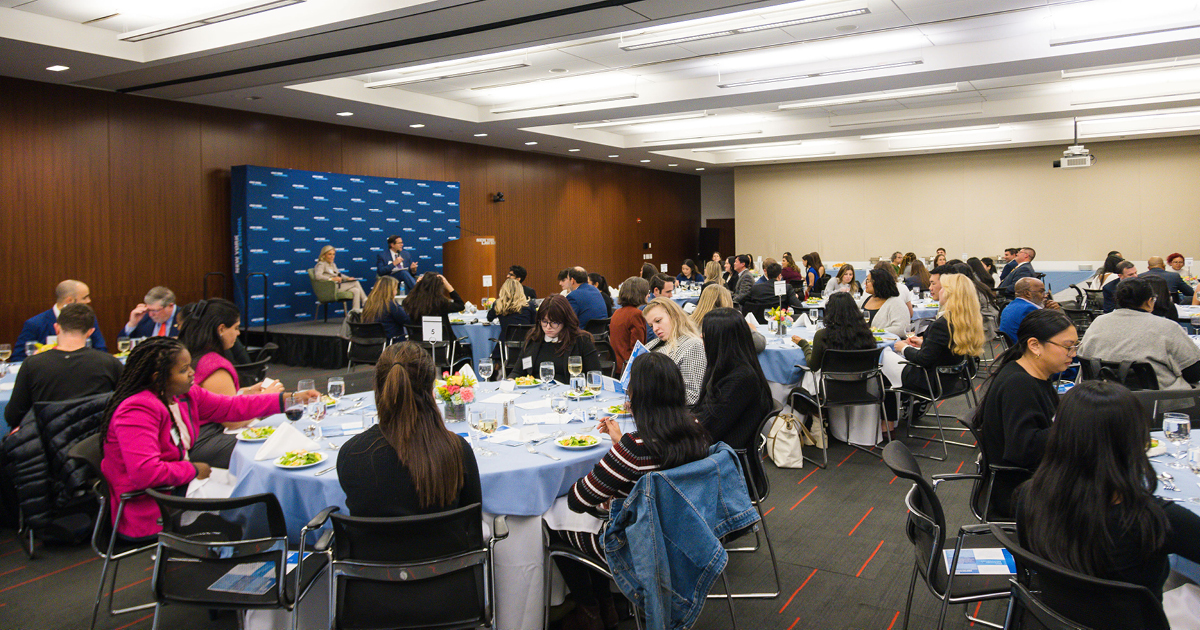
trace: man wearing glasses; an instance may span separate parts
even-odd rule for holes
[[[139,338],[155,336],[164,336],[177,337],[179,333],[176,318],[176,295],[169,289],[162,286],[156,286],[148,292],[144,298],[144,302],[137,305],[130,313],[130,318],[123,331],[124,336]]]
[[[1015,345],[1017,341],[1019,326],[1027,315],[1032,312],[1044,308],[1061,310],[1060,305],[1052,300],[1048,301],[1044,283],[1036,278],[1027,277],[1019,279],[1014,285],[1015,300],[1006,306],[1001,315],[999,329],[1006,337],[1010,345]]]
[[[1003,277],[1000,285],[997,289],[998,293],[1011,298],[1015,296],[1015,283],[1022,278],[1033,277],[1037,274],[1031,265],[1036,255],[1035,250],[1031,247],[1022,247],[1017,253],[1015,259],[1016,264],[1010,273]]]

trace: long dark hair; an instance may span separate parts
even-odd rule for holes
[[[720,379],[740,368],[750,368],[758,385],[757,392],[741,391],[738,396],[752,396],[757,393],[762,407],[771,407],[770,387],[760,365],[749,328],[741,314],[733,308],[722,307],[710,310],[702,319],[701,326],[707,363],[704,378],[697,405],[701,404],[708,396],[716,396]]]
[[[1117,265],[1124,260],[1124,259],[1116,255],[1108,255],[1105,260],[1102,267],[1095,272],[1092,277],[1099,277],[1106,279],[1111,274],[1118,274]]]
[[[1019,327],[1017,343],[1008,348],[997,360],[984,388],[985,393],[983,399],[976,408],[970,419],[971,426],[976,430],[982,430],[983,412],[991,396],[997,395],[990,386],[992,380],[1006,365],[1019,359],[1029,351],[1029,340],[1034,339],[1045,345],[1049,339],[1074,326],[1071,320],[1059,310],[1039,309],[1026,314]]]
[[[707,457],[711,438],[703,426],[698,423],[686,404],[686,389],[680,369],[667,354],[654,352],[641,355],[633,363],[627,392],[637,431],[648,449],[660,462],[663,469],[672,468]]]
[[[899,296],[899,290],[896,283],[896,279],[891,270],[882,268],[877,266],[868,272],[868,276],[872,284],[872,294],[877,297],[883,300]],[[882,263],[890,267],[891,263]]]
[[[825,343],[827,348],[839,350],[852,350],[875,348],[875,340],[859,308],[849,293],[839,292],[831,295],[827,302],[823,321],[825,328]]]
[[[374,388],[380,430],[384,439],[394,450],[410,473],[421,508],[449,506],[462,488],[465,467],[460,439],[446,429],[433,395],[436,368],[428,352],[414,342],[403,342],[385,348],[376,365]]]
[[[910,268],[910,277],[917,277],[919,281],[919,286],[921,290],[928,290],[930,283],[930,273],[922,261],[918,259],[914,259],[911,263]]]
[[[440,316],[442,306],[450,300],[445,287],[445,283],[437,273],[427,272],[418,280],[413,288],[408,294],[403,305],[411,320],[419,323],[424,316]]]
[[[526,345],[544,339],[545,335],[540,325],[543,320],[563,324],[562,329],[558,337],[558,348],[554,354],[561,356],[572,351],[577,338],[584,337],[591,339],[591,334],[580,328],[578,318],[567,299],[559,294],[553,294],[542,300],[537,311],[533,327],[528,334],[526,340]]]
[[[659,273],[656,268],[652,264],[648,263],[644,263],[641,269],[640,276],[648,282],[656,275]]]
[[[994,289],[995,279],[987,270],[980,259],[975,257],[972,257],[968,259],[966,264],[972,269],[976,278],[990,289]]]
[[[212,298],[184,306],[181,310],[183,322],[179,339],[190,352],[193,362],[197,362],[204,354],[215,352],[228,360],[233,361],[229,351],[225,348],[218,331],[218,326],[234,327],[240,320],[240,314],[236,306],[230,301],[220,298]]]
[[[104,411],[99,430],[101,450],[106,440],[107,431],[115,411],[124,400],[145,390],[152,390],[165,407],[171,403],[166,398],[165,392],[171,369],[179,358],[179,354],[187,348],[178,340],[168,337],[150,337],[137,344],[131,352],[113,393]]]
[[[1104,578],[1112,567],[1111,555],[1117,535],[1133,539],[1139,548],[1138,557],[1147,557],[1164,545],[1169,525],[1163,510],[1153,497],[1157,478],[1145,453],[1150,417],[1141,403],[1122,385],[1104,381],[1085,381],[1064,395],[1048,437],[1045,453],[1032,479],[1018,487],[1017,499],[1021,517],[1021,538],[1030,551],[1066,568]]]

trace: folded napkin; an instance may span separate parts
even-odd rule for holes
[[[320,450],[320,445],[306,436],[290,424],[283,424],[276,428],[275,432],[262,444],[255,456],[255,460],[260,461],[277,458],[288,452],[300,450],[313,451]]]
[[[549,437],[549,434],[543,433],[536,427],[522,427],[520,430],[520,439],[526,442],[530,442]]]
[[[542,409],[549,408],[551,403],[549,399],[543,398],[532,401],[523,403],[517,403],[516,406],[521,409],[526,410]]]
[[[696,303],[689,302],[684,304],[682,308],[686,313],[690,314],[694,312],[697,307]]]
[[[515,400],[520,397],[520,394],[510,394],[498,393],[486,399],[477,402],[491,404],[501,404]]]
[[[499,391],[506,392],[513,392],[515,389],[515,380],[505,380],[499,382]]]
[[[753,313],[747,313],[745,317],[746,321],[753,326],[758,326],[758,321]]]
[[[520,429],[512,427],[502,427],[498,428],[494,434],[490,436],[489,441],[509,446],[521,446],[523,442]]]
[[[565,424],[569,422],[571,418],[570,414],[549,413],[547,414],[527,414],[523,416],[523,421],[525,425],[540,424]]]
[[[459,370],[459,374],[464,375],[473,380],[478,380],[470,364],[466,364]]]
[[[598,534],[605,522],[589,514],[578,513],[570,510],[567,496],[562,496],[557,498],[554,504],[543,515],[543,519],[551,529],[561,531],[571,531]]]

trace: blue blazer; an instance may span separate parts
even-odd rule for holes
[[[35,341],[39,343],[45,343],[48,336],[55,335],[54,326],[56,319],[53,309],[49,309],[29,319],[24,324],[12,351],[12,360],[22,360],[26,357],[25,344],[29,341]],[[94,331],[90,338],[93,344],[93,348],[102,351],[107,351],[105,340],[100,331],[97,319],[94,325]]]
[[[597,288],[589,284],[585,284],[570,292],[567,296],[568,301],[577,315],[581,329],[593,319],[601,319],[609,317],[608,310],[602,296]]]
[[[996,290],[1006,296],[1011,297],[1015,294],[1014,290],[1015,284],[1019,279],[1029,277],[1034,277],[1036,273],[1031,263],[1016,266],[1002,281]]]
[[[154,332],[158,326],[150,317],[148,313],[144,315],[128,336],[131,338],[140,338],[154,336]],[[171,320],[167,333],[168,337],[178,337],[179,331],[176,317]]]
[[[376,259],[376,263],[377,275],[381,276],[390,275],[395,271],[400,270],[408,271],[412,261],[411,256],[402,249],[400,255],[403,262],[402,266],[398,268],[393,265],[393,257],[389,249],[383,253],[377,254]]]

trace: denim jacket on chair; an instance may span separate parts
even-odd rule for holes
[[[607,561],[617,584],[625,595],[646,613],[647,630],[688,628],[697,620],[713,582],[724,570],[728,557],[719,538],[757,523],[760,518],[750,499],[736,453],[728,445],[719,442],[711,447],[707,458],[668,470],[649,473],[640,478],[627,498],[613,503],[610,523],[603,535]]]

